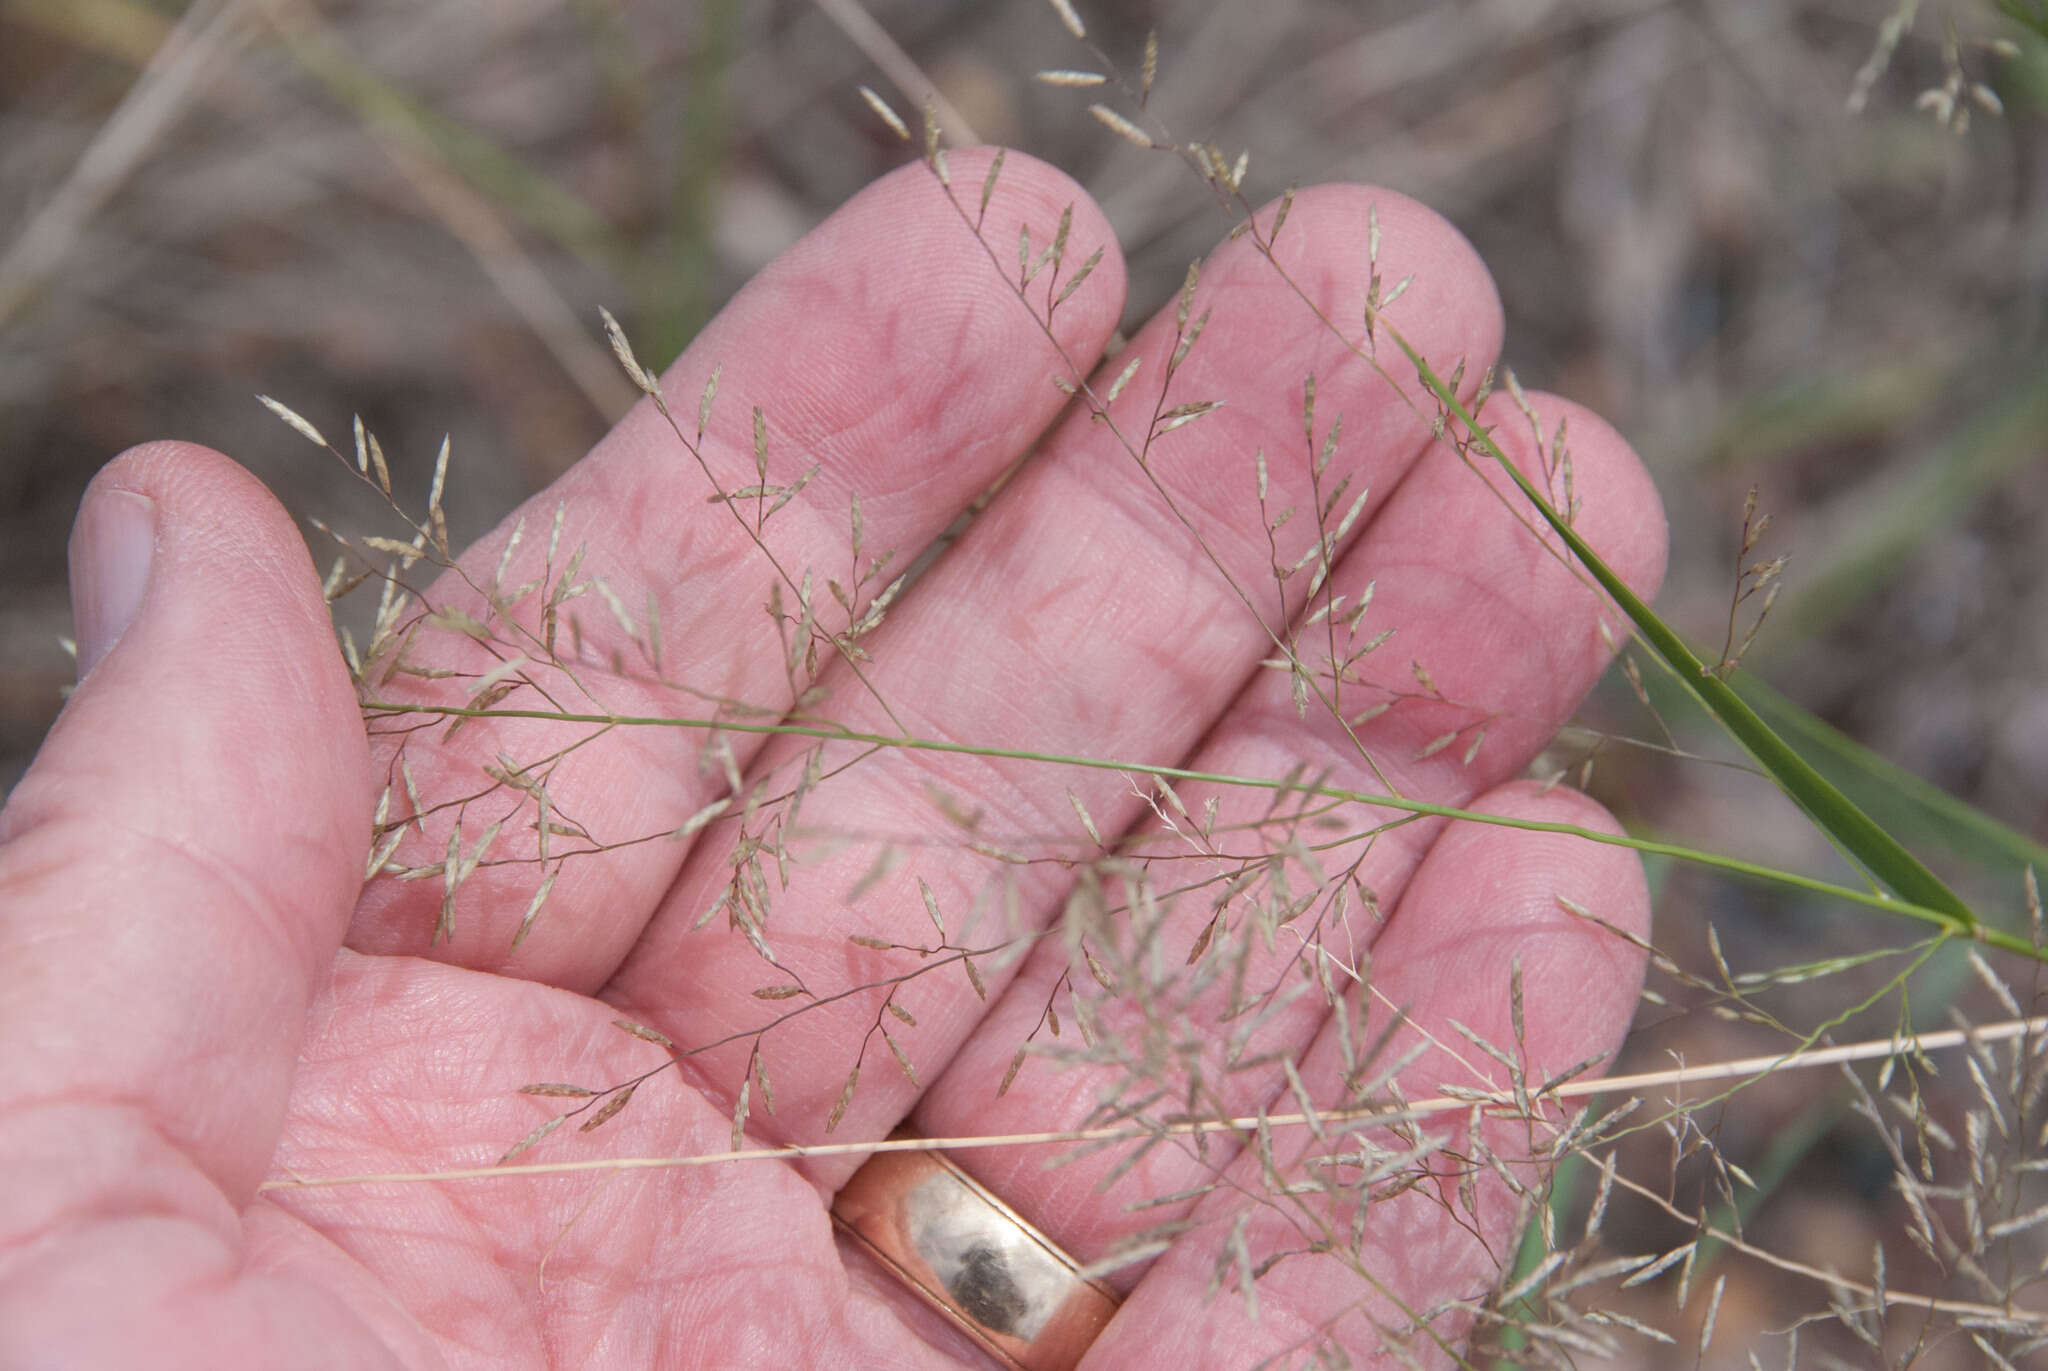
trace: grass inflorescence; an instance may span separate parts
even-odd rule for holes
[[[1038,74],[1123,145],[1178,162],[1345,355],[1403,390],[1435,460],[1509,478],[1493,508],[1617,612],[1604,621],[1638,711],[1635,731],[1593,727],[1568,766],[1546,752],[1530,774],[1556,785],[1619,753],[1726,770],[1797,807],[1847,871],[1822,875],[1659,836],[1496,814],[1401,794],[1364,737],[1390,709],[1443,708],[1462,720],[1398,760],[1476,762],[1505,718],[1444,688],[1363,587],[1337,588],[1335,571],[1373,492],[1340,461],[1358,441],[1301,376],[1299,448],[1246,453],[1238,476],[1264,536],[1264,580],[1235,573],[1204,512],[1163,474],[1175,444],[1242,397],[1187,390],[1187,363],[1219,331],[1194,263],[1173,300],[1166,346],[1087,370],[1061,343],[1060,313],[1089,288],[1103,249],[1073,241],[1073,210],[1000,243],[986,230],[1004,159],[960,177],[934,106],[909,119],[866,86],[858,101],[920,158],[998,287],[1062,359],[1058,384],[1249,616],[1298,716],[1332,720],[1370,786],[1304,764],[1272,776],[918,733],[870,670],[875,636],[933,559],[869,546],[859,494],[824,510],[816,462],[780,448],[777,397],[723,393],[716,368],[684,413],[608,314],[604,339],[756,562],[788,704],[765,704],[696,688],[655,596],[630,603],[562,533],[514,527],[490,577],[455,557],[445,511],[451,453],[439,450],[425,506],[407,513],[378,440],[358,422],[347,452],[289,407],[266,401],[296,431],[349,465],[404,522],[401,537],[339,535],[329,598],[374,591],[366,640],[343,634],[369,726],[391,757],[369,877],[440,886],[431,943],[462,937],[478,871],[529,870],[531,894],[509,946],[554,933],[548,899],[566,869],[650,842],[718,842],[731,877],[695,922],[743,941],[760,964],[755,1022],[699,1041],[621,1019],[668,1059],[630,1078],[520,1086],[553,1109],[491,1169],[293,1179],[290,1186],[829,1158],[879,1145],[831,1138],[881,1072],[920,1087],[918,985],[948,977],[986,998],[1044,943],[1066,957],[994,1092],[1031,1067],[1108,1073],[1094,1113],[1068,1128],[880,1144],[957,1148],[1064,1145],[1067,1161],[1114,1155],[1110,1185],[1162,1147],[1181,1150],[1208,1174],[1097,1264],[1101,1274],[1140,1268],[1186,1234],[1192,1211],[1217,1228],[1213,1293],[1257,1312],[1260,1289],[1308,1257],[1350,1267],[1360,1296],[1287,1354],[1292,1365],[1344,1365],[1364,1323],[1402,1358],[1564,1366],[1621,1353],[1703,1359],[1715,1343],[1738,1262],[1803,1288],[1806,1309],[1753,1364],[1803,1365],[1801,1345],[1903,1365],[1961,1344],[2001,1365],[2026,1365],[2048,1333],[2033,1305],[2048,1215],[2031,1180],[2043,1163],[2042,912],[2032,867],[2013,866],[1996,904],[1965,896],[1847,793],[1804,737],[1745,694],[1746,666],[1790,563],[1750,560],[1768,521],[1744,503],[1722,648],[1703,657],[1590,546],[1568,434],[1546,431],[1511,373],[1466,377],[1464,358],[1424,356],[1406,332],[1410,278],[1382,279],[1374,217],[1365,306],[1356,320],[1326,316],[1281,263],[1295,191],[1260,209],[1247,194],[1253,156],[1181,137],[1151,105],[1173,62],[1149,34],[1128,70],[1090,40],[1082,12],[1053,4],[1084,57]],[[1642,1035],[1695,1015],[1771,1048],[1603,1081],[1597,1057],[1532,1072],[1518,960],[1503,1037],[1459,1024],[1427,1031],[1379,988],[1353,930],[1385,917],[1361,872],[1377,844],[1420,820],[1499,827],[1630,849],[1671,871],[1828,902],[1856,938],[1756,966],[1729,952],[1710,921],[1698,947],[1645,938],[1560,895],[1560,908],[1648,959]],[[1882,1157],[1902,1217],[1855,1274],[1777,1247],[1757,1216],[1807,1159],[1792,1146],[1761,1176],[1722,1145],[1727,1119],[1809,1069],[1840,1082],[1804,1122],[1815,1138],[1852,1129]],[[974,797],[932,785],[929,828],[862,832],[807,824],[805,807],[881,759],[913,753],[1004,762],[1036,775],[1073,822],[983,814]],[[688,730],[716,795],[677,825],[609,833],[557,802],[551,780],[570,759],[645,730]],[[562,1146],[564,1126],[588,1133],[655,1097],[649,1081],[733,1064],[731,1150],[681,1157],[600,1158]],[[1395,1202],[1438,1206],[1497,1260],[1495,1288],[1416,1308],[1380,1267],[1369,1218]],[[776,1054],[792,1023],[852,1006],[862,1024],[817,1137],[758,1147],[750,1130],[775,1107]],[[563,729],[532,755],[496,754],[459,793],[421,793],[405,754],[411,740],[521,719]],[[846,975],[834,982],[779,945],[790,872],[846,865]],[[1950,33],[1923,108],[1954,133],[1999,103],[1970,65],[2004,55]],[[1318,1096],[1301,1053],[1266,1049],[1260,1033],[1304,1000],[1320,1004],[1341,1044],[1343,1092]],[[844,568],[790,564],[772,536],[796,512],[843,522],[852,556]],[[706,454],[714,412],[745,413],[754,475],[735,485]],[[1513,462],[1482,406],[1503,395],[1534,424],[1535,475]],[[1868,103],[1917,12],[1906,4],[1886,24],[1847,98]],[[1134,825],[1104,823],[1070,777],[1111,773]],[[930,932],[878,932],[861,921],[876,899],[913,898]],[[972,871],[965,908],[917,872],[936,856]],[[1461,1071],[1415,1099],[1400,1074],[1428,1053]],[[1248,1071],[1276,1081],[1268,1107],[1246,1113],[1225,1082]],[[1724,733],[1720,749],[1670,710],[1660,680]],[[697,699],[689,714],[614,707],[653,694]],[[1191,946],[1166,937],[1174,910],[1205,911]],[[1060,912],[1041,929],[1019,911],[1051,887]],[[539,574],[508,584],[511,569],[544,540]],[[758,766],[744,744],[766,736],[786,749]],[[1505,1244],[1491,1209],[1505,1201],[1518,1215]],[[1283,462],[1305,498],[1275,495]],[[880,724],[843,722],[850,695]],[[1937,1080],[1968,1080],[1961,1105]],[[1194,1207],[1224,1189],[1236,1204]]]

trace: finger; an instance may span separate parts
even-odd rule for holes
[[[1429,210],[1389,192],[1333,185],[1299,193],[1275,250],[1284,276],[1248,236],[1223,246],[1206,264],[1185,319],[1170,305],[1105,372],[1140,367],[1112,410],[1117,428],[1077,415],[876,635],[871,680],[918,736],[1053,753],[1172,762],[1186,755],[1305,599],[1312,571],[1278,575],[1326,535],[1335,549],[1345,513],[1357,499],[1368,521],[1430,438],[1426,410],[1365,358],[1329,321],[1359,319],[1374,272],[1417,282],[1397,307],[1433,356],[1471,356],[1474,377],[1491,359],[1501,321],[1489,278],[1466,242]],[[718,921],[692,928],[741,867],[764,860],[743,846],[701,850],[613,990],[622,1002],[709,1041],[733,1034],[733,1046],[692,1059],[692,1069],[711,1091],[737,1092],[764,1011],[751,992],[779,982],[820,998],[862,984],[878,987],[803,1009],[761,1044],[775,1071],[776,1114],[759,1125],[770,1137],[809,1138],[835,1120],[856,1136],[886,1132],[915,1097],[917,1081],[890,1061],[885,1029],[918,1073],[936,1073],[984,1009],[954,950],[920,956],[935,940],[918,881],[970,947],[1003,941],[1003,909],[1017,910],[1019,938],[1048,923],[1065,897],[1077,848],[1060,846],[1044,864],[990,863],[986,849],[1077,827],[1069,795],[1108,833],[1127,826],[1138,803],[1121,776],[1011,759],[894,751],[870,758],[804,795],[801,823],[808,832],[940,836],[848,910],[845,896],[876,856],[871,843],[814,851],[790,870],[763,928],[774,966]],[[855,729],[887,727],[869,700],[843,691],[840,717]],[[951,839],[936,794],[976,821],[967,843]],[[1153,417],[1208,400],[1222,407],[1178,429]],[[837,1117],[849,1072],[870,1051],[872,1060],[841,1120]],[[1172,372],[1177,345],[1205,315],[1209,327]],[[831,746],[814,754],[828,773],[853,754]],[[1304,433],[1305,389],[1312,374],[1317,422]],[[992,992],[1006,974],[998,957],[981,968]],[[1341,414],[1341,436],[1327,467],[1319,457]],[[849,932],[907,949],[848,946]],[[787,744],[767,754],[773,764],[805,755]],[[1264,507],[1254,453],[1263,449],[1267,470]],[[915,1025],[884,1015],[884,999],[913,1016]],[[1381,258],[1369,260],[1376,211]],[[1300,517],[1268,529],[1290,505]]]
[[[1419,1160],[1363,1181],[1368,1165],[1417,1141],[1385,1130],[1336,1130],[1320,1145],[1303,1129],[1274,1129],[1269,1158],[1244,1152],[1196,1212],[1197,1225],[1154,1264],[1082,1365],[1087,1368],[1129,1365],[1142,1355],[1161,1365],[1240,1367],[1330,1344],[1353,1366],[1445,1364],[1469,1330],[1470,1310],[1502,1276],[1521,1208],[1493,1168],[1495,1158],[1526,1188],[1540,1185],[1545,1148],[1570,1108],[1554,1099],[1537,1104],[1537,1122],[1502,1116],[1468,1136],[1465,1108],[1422,1118],[1416,1126],[1431,1143]],[[1420,1044],[1423,1053],[1398,1074],[1404,1099],[1439,1097],[1444,1087],[1504,1091],[1510,1072],[1458,1029],[1459,1024],[1518,1063],[1517,1075],[1533,1092],[1554,1073],[1612,1054],[1626,1030],[1642,980],[1649,897],[1635,853],[1573,837],[1462,823],[1447,829],[1417,871],[1373,957],[1370,981],[1347,1047],[1333,1027],[1319,1039],[1300,1067],[1309,1093],[1325,1105],[1387,1103],[1387,1091],[1372,1079]],[[1518,783],[1489,794],[1481,808],[1504,815],[1616,831],[1611,819],[1575,792]],[[1287,1251],[1256,1283],[1256,1317],[1236,1285],[1208,1300],[1218,1262],[1239,1232],[1250,1270]],[[1374,1061],[1363,1060],[1364,1048],[1397,1019],[1400,1023]],[[1273,1176],[1297,1189],[1290,1203],[1270,1193]],[[1332,1255],[1309,1256],[1305,1245],[1321,1241]],[[1571,912],[1575,905],[1614,929]]]
[[[1364,804],[1276,803],[1270,791],[1185,784],[1128,852],[1144,859],[1163,901],[1156,920],[1106,919],[1088,949],[1119,989],[1106,994],[1067,941],[1046,940],[919,1107],[915,1126],[929,1136],[1083,1129],[1134,1101],[1157,1098],[1144,1115],[1248,1116],[1288,1089],[1281,1059],[1296,1060],[1322,1027],[1327,1005],[1301,983],[1305,964],[1343,980],[1375,949],[1389,911],[1443,824]],[[1457,806],[1521,771],[1575,709],[1609,662],[1611,607],[1532,525],[1538,516],[1498,467],[1468,467],[1439,447],[1411,474],[1332,577],[1338,611],[1302,628],[1294,649],[1320,691],[1302,712],[1292,672],[1269,670],[1242,694],[1191,764],[1204,773],[1277,778],[1300,772],[1337,787]],[[1082,1260],[1097,1260],[1146,1229],[1181,1219],[1193,1202],[1158,1202],[1198,1187],[1235,1148],[1226,1134],[1197,1155],[1177,1147],[1118,1146],[1051,1168],[1064,1146],[969,1153],[962,1162]],[[1587,411],[1540,394],[1530,398],[1540,430],[1503,396],[1482,413],[1509,457],[1535,480],[1563,485],[1561,451],[1569,455],[1578,530],[1636,591],[1653,596],[1662,573],[1666,537],[1657,492],[1625,440]],[[1073,1021],[1076,995],[1101,1047],[1050,1038],[1046,1008]],[[1027,1041],[1045,1054],[1009,1076],[1010,1063]]]
[[[1091,366],[1122,311],[1123,270],[1108,226],[1077,186],[1051,166],[1010,154],[984,210],[979,204],[991,153],[969,149],[951,154],[951,190],[920,164],[874,184],[756,278],[670,368],[662,384],[682,435],[644,402],[578,466],[467,555],[429,597],[470,617],[423,622],[408,642],[399,674],[388,660],[374,674],[380,692],[413,702],[472,703],[481,677],[518,659],[498,708],[773,722],[810,684],[812,663],[915,557],[1054,417],[1066,398],[1050,381]],[[395,817],[406,817],[414,793],[431,811],[394,859],[435,879],[373,882],[349,935],[359,950],[419,953],[587,990],[608,976],[673,878],[688,845],[654,841],[715,800],[758,743],[757,735],[671,728],[622,731],[558,722],[502,720],[467,724],[389,720],[377,756],[393,773]],[[1070,210],[1063,272],[1038,278],[1029,309],[1005,291],[973,224],[992,242],[1050,244]],[[496,834],[442,920],[447,884],[439,874],[458,826],[463,857]],[[1096,248],[1103,258],[1078,289],[1049,312],[1048,279],[1064,289]],[[774,490],[710,504],[718,494],[794,486],[804,488],[780,508]],[[718,390],[699,441],[700,396],[715,371]],[[539,790],[553,830],[541,862]],[[556,878],[542,910],[529,907],[545,876]],[[501,574],[499,559],[523,521],[519,544]],[[492,643],[473,641],[475,620],[490,626]],[[806,594],[816,615],[800,625]]]
[[[370,791],[361,723],[306,550],[287,516],[259,483],[221,456],[185,444],[136,448],[109,465],[89,487],[70,546],[83,679],[0,816],[0,1040],[10,1045],[0,1080],[0,1166],[17,1179],[0,1200],[0,1328],[52,1330],[77,1308],[57,1308],[57,1296],[97,1290],[90,1320],[104,1321],[111,1259],[122,1273],[170,1252],[173,1282],[233,1275],[235,1212],[263,1173],[277,1137],[310,994],[330,964],[363,872]]]

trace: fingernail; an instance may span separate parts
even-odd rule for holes
[[[156,542],[157,508],[153,500],[131,491],[111,489],[95,493],[82,509],[70,542],[70,567],[79,678],[83,678],[114,646],[139,608],[148,585]]]

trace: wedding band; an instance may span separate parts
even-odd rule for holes
[[[838,1194],[833,1203],[833,1220],[919,1296],[1015,1371],[1072,1371],[1115,1312],[1119,1299],[1107,1285],[1084,1278],[1080,1265],[1010,1207],[944,1157],[930,1150],[874,1153]]]

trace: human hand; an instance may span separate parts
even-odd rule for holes
[[[722,1153],[745,1081],[750,1144],[1072,1129],[1119,1089],[1141,1119],[1294,1110],[1287,1070],[1326,1109],[1420,1044],[1398,1076],[1409,1097],[1506,1079],[1452,1021],[1523,1058],[1531,1082],[1617,1045],[1641,982],[1638,951],[1561,901],[1641,933],[1648,904],[1634,855],[1569,837],[1176,780],[1185,815],[1126,771],[797,736],[511,719],[380,718],[369,746],[304,547],[276,502],[223,457],[168,443],[126,453],[96,479],[72,540],[82,682],[0,821],[0,1161],[0,1366],[975,1365],[982,1354],[834,1233],[827,1208],[858,1156],[292,1190],[268,1180],[483,1166],[571,1101],[515,1094],[530,1081],[609,1086],[671,1061],[613,1021],[651,1025],[686,1052],[593,1139],[558,1130],[521,1161]],[[529,510],[502,584],[552,576],[579,543],[639,630],[593,611],[501,706],[768,723],[803,699],[804,714],[856,733],[1280,777],[1543,821],[1612,828],[1583,796],[1515,780],[1606,664],[1601,602],[1529,527],[1521,499],[1429,437],[1431,409],[1358,354],[1373,206],[1384,282],[1416,277],[1387,317],[1470,394],[1499,346],[1499,309],[1483,267],[1447,225],[1392,193],[1333,186],[1301,193],[1268,261],[1242,238],[1207,263],[1190,312],[1211,324],[1159,398],[1177,322],[1172,304],[1097,381],[1145,359],[1103,424],[1076,412],[847,660],[823,641],[815,669],[762,621],[769,586],[856,579],[848,496],[860,496],[864,551],[904,550],[867,599],[1060,415],[1052,376],[1099,358],[1122,308],[1122,271],[1106,222],[1058,172],[1013,155],[974,233],[985,152],[951,153],[957,206],[922,166],[878,182],[756,280],[669,371],[666,390],[687,434],[712,366],[723,369],[700,466],[647,404]],[[1279,1198],[1236,1132],[1162,1141],[1106,1187],[1129,1144],[1047,1170],[1056,1144],[961,1153],[963,1165],[1084,1263],[1165,1222],[1192,1221],[1154,1260],[1114,1275],[1129,1296],[1083,1366],[1247,1366],[1330,1339],[1361,1364],[1463,1337],[1463,1312],[1404,1332],[1404,1313],[1482,1297],[1508,1256],[1514,1202],[1451,1123],[1428,1122],[1430,1176],[1354,1216],[1346,1194]],[[1662,574],[1662,514],[1632,453],[1597,417],[1535,396],[1545,435],[1569,415],[1578,529],[1646,596]],[[424,868],[506,820],[438,941],[442,881],[362,880],[373,802],[401,756],[428,811],[392,860]],[[1311,608],[1312,569],[1288,576],[1342,478],[1327,532],[1365,490],[1327,581],[1347,606],[1299,639],[1305,713],[1272,635]],[[407,661],[460,677],[396,677],[384,698],[456,706],[505,653],[445,632],[417,636]],[[1098,244],[1104,260],[1047,321],[1048,291],[1004,284],[1020,223],[1040,246],[1073,203],[1066,275]],[[540,856],[531,796],[481,779],[503,757],[544,783],[556,821],[547,905],[517,947]],[[511,522],[428,595],[483,617]],[[1025,1039],[1049,1046],[1048,1006],[1104,1045],[1068,1063],[1031,1059],[996,1093]],[[757,484],[752,407],[764,413],[768,482],[818,475],[765,524],[759,499],[705,500]],[[1238,1240],[1252,1262],[1331,1239],[1260,1278],[1258,1311],[1211,1279]],[[1336,1174],[1309,1156],[1359,1144],[1294,1132],[1266,1152],[1286,1182]],[[707,911],[737,876],[773,907],[750,939]],[[1485,414],[1525,470],[1542,464],[1528,425],[1497,397]],[[681,841],[652,841],[731,792],[760,794]],[[1206,399],[1224,406],[1147,442],[1155,411]],[[1505,1160],[1528,1152],[1527,1123],[1485,1129]],[[1328,664],[1390,627],[1396,634],[1334,682]],[[816,751],[823,764],[795,822],[784,798]],[[1343,437],[1314,483],[1310,456],[1340,413]],[[1079,842],[1076,800],[1094,827],[1122,856]],[[1346,1047],[1318,985],[1350,1003]],[[819,590],[821,638],[848,620]],[[1303,435],[1303,378],[1314,374],[1316,425]],[[646,662],[650,596],[665,649]],[[537,594],[509,616],[539,634]],[[1217,889],[1249,872],[1218,920]]]

